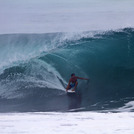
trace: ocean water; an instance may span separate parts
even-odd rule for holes
[[[67,33],[56,33],[34,34],[4,34],[0,35],[1,48],[0,59],[1,63],[0,68],[0,112],[10,112],[17,111],[21,112],[25,111],[29,112],[34,111],[38,112],[43,111],[66,111],[73,109],[82,108],[82,110],[103,110],[119,108],[134,100],[133,94],[134,84],[134,43],[133,45],[134,37],[134,30],[131,28],[125,28],[117,31],[97,32],[84,32],[71,35]],[[90,78],[89,82],[82,80],[78,80],[77,94],[69,96],[66,93],[65,89],[72,72],[75,72],[77,76],[88,78]]]
[[[99,134],[104,133],[108,134],[117,133],[126,133],[124,134],[134,133],[133,121],[134,115],[134,30],[133,1],[129,0],[117,1],[96,0],[62,1],[61,0],[57,1],[52,0],[46,1],[41,0],[37,1],[33,0],[19,0],[6,0],[4,1],[0,1],[0,15],[1,19],[0,24],[0,133],[4,134],[17,133],[26,133],[30,134],[37,133],[77,133],[84,133]],[[75,73],[76,75],[81,77],[90,78],[90,81],[78,80],[78,86],[75,95],[67,95],[65,90],[71,73]]]

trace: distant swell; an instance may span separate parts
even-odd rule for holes
[[[41,34],[10,34],[0,35],[0,63],[1,61],[0,70],[0,112],[19,111],[64,111],[72,109],[82,108],[85,110],[94,110],[118,108],[133,100],[134,88],[134,29],[130,28],[127,28],[122,30],[99,32],[100,31],[93,32],[71,33],[63,33]],[[76,75],[83,77],[90,78],[90,82],[79,80],[79,83],[76,96],[67,96],[65,90],[66,85],[72,72],[76,73]]]

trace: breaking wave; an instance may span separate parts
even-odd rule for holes
[[[103,31],[71,33],[60,33],[38,34],[1,34],[0,37],[0,108],[0,112],[7,111],[63,111],[83,107],[87,110],[110,109],[116,107],[122,107],[133,100],[134,88],[134,29],[130,28],[114,31]],[[79,80],[79,84],[77,90],[78,94],[75,96],[67,96],[65,90],[67,83],[72,72],[79,76],[90,78],[90,82]],[[107,101],[107,104],[103,103]]]

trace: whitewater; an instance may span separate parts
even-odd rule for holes
[[[130,0],[114,0],[110,1],[104,0],[79,0],[70,1],[60,0],[56,1],[52,0],[27,0],[13,0],[0,0],[0,81],[0,134],[22,133],[29,134],[54,134],[58,133],[67,134],[65,133],[92,134],[134,134],[134,128],[134,55],[134,7],[133,9],[134,1]],[[75,73],[76,75],[81,77],[90,78],[90,81],[86,81],[78,80],[78,86],[74,95],[67,95],[65,90],[71,73]]]

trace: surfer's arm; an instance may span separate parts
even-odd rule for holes
[[[79,77],[76,78],[79,79],[88,80],[90,79]]]

